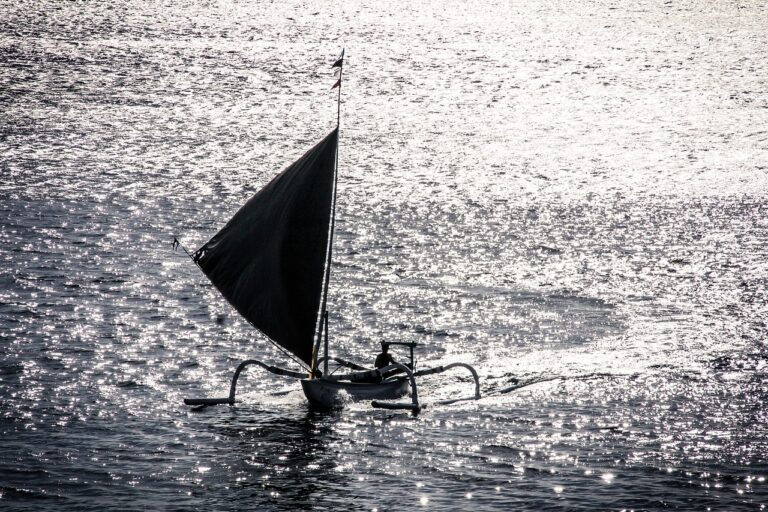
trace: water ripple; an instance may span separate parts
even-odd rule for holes
[[[761,509],[768,501],[766,327],[768,258],[768,157],[765,6],[757,2],[568,3],[489,2],[299,3],[96,3],[22,2],[3,6],[0,23],[0,302],[0,504],[5,510],[240,509],[245,501],[257,509],[520,509],[543,510]],[[350,402],[344,411],[312,412],[294,382],[248,372],[241,381],[242,404],[192,411],[181,405],[183,396],[225,393],[235,364],[252,356],[282,365],[281,356],[236,314],[184,256],[169,249],[176,234],[191,248],[206,240],[258,188],[335,124],[328,64],[343,44],[349,55],[340,151],[340,204],[331,301],[332,344],[340,357],[369,362],[380,339],[418,341],[418,365],[467,361],[479,368],[487,399],[428,409],[416,418]],[[434,399],[463,396],[472,383],[452,374],[425,378],[422,396]]]

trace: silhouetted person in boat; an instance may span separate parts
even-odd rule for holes
[[[389,347],[385,342],[381,342],[382,348],[382,352],[376,357],[374,365],[376,369],[381,369],[394,363],[394,360],[388,351]],[[378,384],[382,382],[383,379],[398,372],[400,370],[395,370],[393,371],[389,371],[384,374],[378,374],[356,379],[357,382]]]
[[[383,368],[392,364],[396,362],[388,351],[389,346],[382,341],[382,352],[376,357],[375,362],[375,367],[378,369]]]
[[[380,369],[395,363],[397,363],[388,351],[389,345],[382,341],[382,352],[377,356],[374,364],[377,369]],[[382,375],[383,378],[387,378],[391,376],[402,372],[402,369],[394,369],[387,372]]]

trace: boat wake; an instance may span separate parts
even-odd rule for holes
[[[618,378],[637,377],[640,373],[619,373],[597,372],[571,375],[545,374],[539,374],[530,378],[520,379],[513,377],[509,384],[503,387],[497,387],[486,390],[483,394],[483,398],[505,394],[540,383],[555,381],[563,381],[588,380],[606,378]]]

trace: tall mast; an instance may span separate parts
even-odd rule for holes
[[[316,369],[319,352],[319,346],[323,338],[323,331],[325,328],[324,359],[323,375],[328,375],[328,323],[327,300],[330,278],[333,248],[333,241],[335,229],[335,220],[338,176],[338,140],[340,129],[340,116],[341,90],[343,74],[344,48],[342,50],[341,55],[333,65],[332,68],[339,67],[339,78],[332,88],[338,87],[337,108],[337,141],[334,168],[334,176],[331,217],[325,273],[325,278],[323,290],[321,307],[314,352],[314,359],[312,362],[312,372]]]

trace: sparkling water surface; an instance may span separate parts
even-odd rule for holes
[[[0,2],[0,432],[0,507],[4,510],[459,510],[763,510],[768,500],[768,350],[765,321],[768,306],[768,8],[759,1],[393,2],[46,2]],[[297,382],[250,369],[240,379],[241,404],[190,411],[182,397],[225,395],[236,363],[247,357],[289,367],[283,356],[242,320],[182,252],[170,250],[175,235],[191,250],[204,242],[263,184],[333,128],[337,115],[330,63],[347,47],[340,147],[339,215],[330,301],[332,346],[336,355],[370,364],[382,339],[416,341],[418,366],[465,361],[477,367],[486,399],[427,409],[417,417],[354,403],[333,413],[310,410]],[[424,378],[420,394],[426,401],[471,394],[471,380],[457,372]]]

